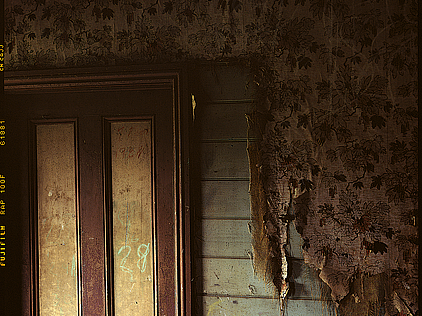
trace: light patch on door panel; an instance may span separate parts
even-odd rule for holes
[[[116,315],[155,315],[154,295],[153,242],[152,193],[152,138],[151,121],[147,120],[134,121],[111,122],[111,163],[112,167],[113,235],[114,281],[114,303]]]
[[[36,129],[37,155],[37,194],[38,208],[37,215],[38,245],[39,305],[40,315],[79,315],[78,266],[78,237],[77,233],[78,221],[76,201],[75,148],[74,123],[52,124],[38,125]]]

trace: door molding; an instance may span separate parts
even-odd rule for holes
[[[181,93],[180,85],[186,72],[181,67],[165,68],[161,66],[147,68],[138,66],[134,67],[126,67],[89,68],[79,69],[60,69],[33,71],[27,71],[5,72],[4,77],[4,87],[5,93],[32,93],[36,92],[40,93],[55,92],[59,93],[71,90],[78,91],[92,91],[113,89],[126,90],[130,90],[162,88],[162,85],[171,86],[175,88],[175,92]]]

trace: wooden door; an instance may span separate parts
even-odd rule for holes
[[[73,70],[31,73],[17,73],[6,75],[4,113],[7,130],[7,180],[10,184],[10,193],[7,197],[10,211],[6,214],[8,237],[9,250],[6,263],[6,285],[11,289],[5,296],[6,315],[186,315],[190,313],[190,271],[188,186],[187,153],[187,125],[189,114],[181,87],[181,73],[180,69],[162,70],[148,70],[133,67],[105,70]]]

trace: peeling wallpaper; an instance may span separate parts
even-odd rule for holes
[[[331,287],[333,300],[343,306],[354,293],[352,284],[361,277],[373,280],[372,276],[385,275],[385,291],[360,309],[361,315],[372,315],[377,307],[384,315],[413,315],[417,314],[418,236],[418,90],[417,74],[418,58],[418,2],[413,0],[285,0],[269,1],[247,0],[138,1],[134,0],[5,0],[5,17],[6,71],[71,67],[160,63],[200,60],[241,60],[250,70],[256,90],[257,111],[250,117],[262,140],[255,149],[257,153],[256,164],[251,166],[251,174],[260,174],[252,179],[252,185],[260,186],[265,194],[252,204],[261,210],[255,233],[266,238],[263,244],[255,244],[255,251],[264,244],[264,250],[272,259],[262,259],[263,275],[268,270],[282,297],[288,290],[285,245],[287,241],[287,223],[293,219],[304,240],[303,248],[306,262],[320,271],[320,277]],[[293,217],[288,216],[288,210],[293,204],[295,212]],[[354,302],[363,301],[364,291]]]

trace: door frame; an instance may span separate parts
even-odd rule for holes
[[[177,288],[174,311],[175,315],[191,315],[191,304],[192,300],[191,285],[191,234],[190,230],[191,220],[189,188],[189,135],[192,118],[192,111],[190,105],[190,97],[187,92],[187,66],[182,64],[175,65],[133,66],[118,66],[97,68],[44,70],[36,71],[20,71],[4,73],[4,90],[6,95],[33,94],[74,92],[98,92],[111,90],[115,91],[147,89],[155,89],[165,86],[173,91],[173,155],[174,171],[175,223],[175,264]],[[38,311],[36,298],[37,288],[37,268],[36,256],[37,250],[34,238],[36,221],[30,217],[29,238],[24,238],[23,243],[29,243],[30,257],[30,276],[24,275],[31,278],[29,293],[34,293],[30,299],[29,310],[24,312],[30,315],[37,315]],[[103,191],[104,211],[107,205],[106,194],[107,189],[103,178]],[[31,206],[30,214],[34,214],[35,204],[31,195],[28,199]],[[34,190],[34,175],[28,175],[30,189]],[[106,281],[106,301],[110,300],[110,290]],[[84,302],[84,297],[88,294],[81,290],[81,301]],[[106,254],[105,262],[110,262],[110,255]],[[103,154],[103,167],[108,164]],[[82,247],[84,242],[79,234],[79,239]],[[31,158],[31,151],[28,140],[28,150]],[[104,271],[106,280],[108,272]],[[22,250],[28,246],[22,245]],[[78,280],[82,283],[82,277]],[[106,314],[111,315],[110,310]]]

